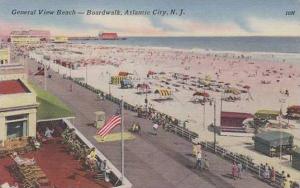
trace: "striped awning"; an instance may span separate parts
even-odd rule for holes
[[[172,90],[164,89],[159,89],[155,91],[155,93],[159,93],[161,97],[162,96],[170,96],[172,94],[171,91]]]
[[[111,84],[116,85],[120,84],[121,80],[123,80],[127,77],[123,76],[111,76]]]

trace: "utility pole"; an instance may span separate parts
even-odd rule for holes
[[[109,76],[108,80],[108,84],[109,88],[108,87],[109,91],[109,95],[111,95],[111,76],[110,72],[107,72],[107,73]]]
[[[86,84],[88,84],[88,80],[87,82],[88,76],[88,64],[86,64],[86,73],[85,80]]]
[[[43,65],[44,65],[44,90],[47,91],[47,67],[45,61]]]
[[[70,76],[70,80],[72,78],[71,73],[71,65],[69,63],[69,68]]]
[[[281,105],[279,117],[279,121],[280,131],[280,162],[282,159],[282,128],[281,119],[282,107],[282,103]]]
[[[123,98],[122,96],[121,105],[121,165],[122,163],[121,168],[121,175],[122,173],[121,178],[122,184],[124,184],[123,179],[124,181],[124,139],[123,135],[124,131],[124,118],[123,107],[124,103]]]
[[[203,130],[205,130],[205,104],[206,102],[204,100],[203,113]],[[205,99],[205,98],[204,97],[204,99]]]
[[[216,99],[214,99],[214,152],[216,152]]]

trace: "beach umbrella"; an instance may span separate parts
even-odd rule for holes
[[[142,90],[146,89],[150,89],[150,86],[148,84],[142,83],[144,84],[137,84],[137,88],[140,89],[144,89]]]
[[[130,74],[127,72],[120,71],[118,74],[118,76],[128,76]]]
[[[209,97],[209,94],[206,92],[196,92],[192,95],[194,96],[198,96]]]
[[[212,79],[210,75],[206,75],[205,78],[206,81],[210,81]]]
[[[157,74],[153,71],[149,70],[147,74],[150,75],[152,75]]]
[[[237,89],[232,87],[227,89],[226,88],[225,93],[231,93],[235,95],[241,94],[239,93],[241,92]]]

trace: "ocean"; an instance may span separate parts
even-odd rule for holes
[[[300,53],[300,37],[129,37],[125,40],[74,40],[70,42],[73,43],[99,44],[108,45],[123,45],[130,46],[153,47],[166,47],[178,49],[200,49],[216,51],[227,51],[250,52],[264,52],[287,53]]]

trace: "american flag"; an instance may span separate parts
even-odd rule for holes
[[[108,119],[101,129],[97,132],[97,134],[103,137],[107,135],[113,128],[120,124],[121,124],[121,116],[119,115],[114,115],[109,119]]]

